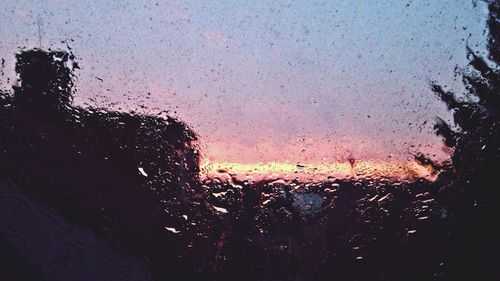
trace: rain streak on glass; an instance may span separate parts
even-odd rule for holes
[[[497,267],[500,242],[496,229],[498,211],[495,169],[500,163],[500,19],[500,4],[495,1],[303,1],[270,3],[263,1],[106,1],[20,1],[0,2],[0,265],[0,275],[36,280],[104,280],[457,280],[461,279],[496,280],[500,277]]]

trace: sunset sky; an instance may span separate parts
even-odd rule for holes
[[[434,80],[452,89],[461,90],[461,77],[455,75],[456,69],[466,66],[466,44],[481,52],[485,39],[485,19],[487,11],[483,3],[469,0],[315,1],[160,1],[24,1],[0,1],[0,57],[6,60],[0,79],[1,87],[8,88],[14,83],[14,54],[22,48],[38,47],[67,49],[71,47],[79,62],[76,102],[123,110],[135,110],[152,114],[165,110],[184,121],[199,134],[205,158],[214,161],[245,163],[276,161],[298,163],[343,161],[349,156],[361,159],[406,159],[413,152],[422,151],[443,159],[442,142],[431,132],[436,115],[449,119],[450,115],[429,89],[429,83]]]

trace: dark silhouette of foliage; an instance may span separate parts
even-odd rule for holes
[[[445,90],[438,85],[433,85],[432,90],[447,106],[453,113],[453,120],[458,129],[454,130],[439,117],[436,127],[436,132],[443,137],[445,144],[454,148],[452,159],[452,168],[442,174],[442,181],[438,181],[440,190],[440,199],[449,209],[453,222],[452,235],[449,242],[451,250],[447,259],[448,278],[452,279],[469,278],[467,279],[495,280],[499,278],[500,274],[496,267],[499,261],[500,237],[497,232],[500,226],[497,217],[500,211],[498,200],[500,193],[498,170],[500,166],[500,12],[500,3],[496,1],[488,1],[489,15],[488,22],[489,34],[487,47],[488,55],[485,57],[468,48],[467,53],[471,62],[462,77],[467,92],[460,96]]]
[[[209,236],[212,226],[204,222],[211,218],[211,211],[199,202],[200,186],[198,179],[199,159],[196,134],[183,123],[171,117],[160,117],[119,112],[96,108],[82,108],[72,104],[73,71],[77,66],[73,61],[73,55],[60,51],[46,51],[35,49],[17,53],[16,69],[20,78],[19,84],[14,87],[13,96],[3,92],[0,99],[0,175],[25,191],[29,195],[46,201],[70,220],[114,241],[122,248],[136,255],[147,257],[153,265],[156,275],[165,276],[173,270],[172,280],[193,273],[191,269],[200,266],[199,260],[188,257],[193,253],[186,251],[188,242],[196,246],[196,250],[210,252],[211,247],[203,243],[204,235]],[[180,215],[188,212],[195,225],[189,225]],[[166,230],[168,226],[174,227],[184,234],[174,235]],[[186,228],[194,230],[187,233]]]

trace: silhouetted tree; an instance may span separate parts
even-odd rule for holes
[[[499,274],[495,264],[499,262],[499,236],[496,230],[500,226],[498,222],[500,187],[497,171],[500,164],[500,16],[500,1],[488,1],[489,15],[487,22],[489,32],[486,58],[471,49],[466,48],[470,63],[462,76],[466,91],[461,97],[452,92],[447,91],[438,85],[432,85],[432,90],[447,106],[453,113],[453,119],[457,129],[439,118],[435,126],[438,135],[443,136],[445,144],[454,148],[452,156],[453,169],[443,174],[442,178],[452,179],[441,187],[441,200],[447,204],[454,219],[455,235],[450,238],[454,250],[450,255],[450,268],[454,268],[453,277],[468,277],[484,280],[490,280]]]

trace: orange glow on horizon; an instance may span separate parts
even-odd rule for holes
[[[203,180],[218,179],[225,181],[229,181],[233,178],[240,180],[247,180],[250,182],[257,182],[265,180],[282,180],[286,182],[294,180],[301,182],[322,182],[331,181],[335,179],[343,179],[352,178],[379,179],[383,178],[395,180],[407,180],[426,179],[433,182],[436,179],[438,172],[428,165],[421,165],[414,161],[356,161],[352,164],[348,162],[294,164],[287,162],[249,163],[213,162],[206,160],[201,164],[201,176]]]
[[[216,179],[227,181],[233,179],[255,182],[267,180],[277,180],[307,182],[322,182],[349,178],[382,179],[413,181],[419,179],[435,180],[438,173],[431,165],[422,165],[415,161],[414,155],[423,153],[439,164],[449,161],[452,151],[439,140],[434,143],[421,144],[413,150],[403,147],[398,151],[384,150],[381,144],[375,140],[363,141],[354,139],[350,142],[338,143],[327,142],[318,139],[305,141],[290,140],[286,143],[260,142],[254,146],[246,145],[236,141],[225,143],[207,143],[202,147],[201,178],[205,180]],[[348,147],[356,148],[351,151]]]

